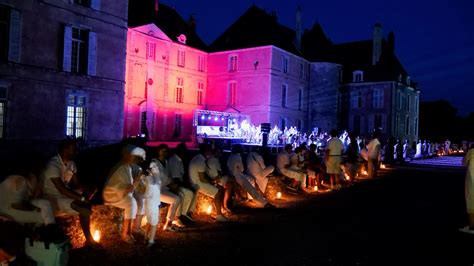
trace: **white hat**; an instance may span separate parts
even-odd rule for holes
[[[143,148],[137,147],[136,147],[132,149],[130,153],[131,155],[140,157],[141,158],[144,160],[146,159],[146,152]]]

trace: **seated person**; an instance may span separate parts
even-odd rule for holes
[[[161,182],[160,195],[161,202],[170,204],[163,229],[169,231],[175,231],[179,228],[185,225],[180,221],[180,217],[183,211],[183,209],[186,215],[191,203],[191,196],[187,197],[186,206],[183,206],[183,198],[178,194],[189,195],[193,192],[181,187],[180,188],[178,183],[174,182],[170,176],[169,165],[167,158],[168,154],[168,147],[166,144],[162,144],[157,147],[156,158],[152,159],[150,166],[153,175],[159,177]],[[186,192],[182,191],[186,190]]]
[[[283,150],[277,155],[277,171],[284,176],[291,179],[292,183],[289,188],[297,190],[301,187],[304,181],[306,175],[303,173],[291,169],[290,158],[290,154],[292,153],[292,149],[293,149],[291,144],[287,144]]]
[[[265,193],[268,182],[268,176],[273,173],[275,167],[271,165],[266,167],[262,156],[256,152],[250,152],[247,156],[246,164],[247,166],[247,173],[255,178],[257,184],[259,189],[264,193]]]
[[[137,200],[134,196],[133,193],[137,184],[134,181],[132,173],[132,167],[145,159],[145,151],[141,148],[130,145],[123,148],[121,161],[112,169],[111,174],[106,182],[103,193],[103,197],[105,205],[111,205],[124,210],[124,217],[121,235],[122,240],[128,243],[133,243],[134,241],[131,228],[136,217],[138,209]]]
[[[90,216],[92,211],[92,207],[89,201],[94,194],[88,195],[79,194],[68,187],[64,181],[67,180],[73,176],[72,167],[73,159],[77,151],[77,144],[75,140],[67,139],[59,143],[58,154],[50,159],[44,172],[43,173],[43,197],[50,200],[54,211],[56,215],[67,214],[75,215],[79,214],[80,222],[83,233],[86,239],[86,245],[96,245],[98,244],[94,241],[90,232]]]
[[[210,178],[206,174],[206,160],[210,157],[211,151],[211,147],[207,144],[203,143],[199,145],[199,154],[193,157],[190,163],[188,172],[190,177],[191,184],[197,192],[201,193],[214,199],[215,208],[217,213],[216,220],[221,222],[225,222],[229,220],[222,214],[222,209],[221,209],[223,201],[224,190],[219,188],[215,185],[216,181]]]
[[[221,149],[217,146],[212,152],[211,156],[206,160],[206,175],[215,181],[215,183],[222,187],[225,191],[223,201],[223,207],[226,212],[232,213],[229,207],[229,202],[232,196],[235,187],[235,183],[234,179],[228,176],[224,176],[222,172],[220,161],[219,161],[222,153]]]
[[[255,178],[247,175],[243,173],[244,169],[241,154],[243,152],[243,148],[241,144],[237,144],[232,147],[232,152],[228,159],[227,164],[228,170],[230,175],[234,177],[237,183],[254,199],[262,206],[266,208],[271,208],[275,206],[268,202],[263,195],[258,192],[255,187]]]

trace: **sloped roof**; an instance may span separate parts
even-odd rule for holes
[[[295,31],[283,25],[279,24],[275,15],[269,14],[264,10],[254,5],[252,5],[248,10],[209,46],[209,51],[213,52],[263,46],[268,45],[273,45],[299,56],[302,55],[295,45]]]
[[[328,61],[332,58],[331,53],[332,42],[325,34],[320,24],[316,22],[311,29],[305,31],[302,37],[302,50],[304,57],[310,61],[314,62],[323,61]]]
[[[202,50],[207,50],[207,46],[197,34],[194,28],[181,17],[175,9],[166,5],[159,3],[158,11],[155,11],[155,0],[138,0],[134,1],[129,1],[129,10],[128,27],[136,27],[152,23],[159,27],[171,40],[176,41],[179,35],[183,34],[187,37],[186,45],[192,47]]]

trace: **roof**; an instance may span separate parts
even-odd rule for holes
[[[195,26],[190,22],[185,21],[178,13],[175,9],[166,5],[159,3],[157,12],[155,9],[155,0],[140,0],[138,1],[129,1],[129,10],[128,27],[136,27],[152,23],[159,27],[172,41],[177,41],[177,37],[183,34],[186,36],[186,45],[192,47],[205,51],[207,50],[207,46],[197,34],[195,30]]]
[[[310,61],[314,62],[321,61],[328,61],[332,58],[330,54],[331,52],[332,43],[328,37],[325,34],[320,24],[316,22],[311,29],[305,31],[302,36],[302,50],[304,57]]]
[[[333,57],[329,60],[343,65],[346,73],[350,73],[356,70],[360,70],[364,71],[364,81],[371,81],[375,82],[380,81],[390,81],[397,80],[400,74],[405,78],[408,74],[391,47],[387,41],[383,38],[382,43],[382,53],[379,62],[375,65],[372,64],[372,54],[373,40],[367,40],[336,44],[331,47],[330,56]],[[344,77],[344,82],[352,82],[352,75],[345,74]],[[416,83],[412,80],[410,83],[412,87],[416,87]]]
[[[241,16],[222,34],[208,47],[211,52],[220,51],[240,49],[270,45],[273,45],[296,55],[302,56],[301,51],[298,50],[295,44],[295,31],[279,23],[275,14],[269,14],[264,10],[254,5],[253,5]]]

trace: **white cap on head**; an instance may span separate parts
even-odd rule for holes
[[[131,151],[130,154],[134,156],[137,156],[143,159],[144,161],[146,158],[146,151],[142,148],[138,147],[134,147]]]

